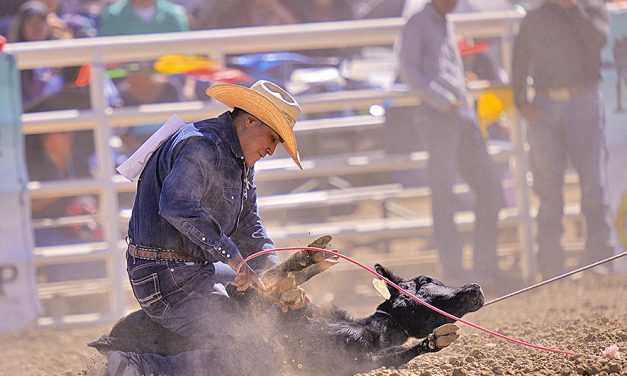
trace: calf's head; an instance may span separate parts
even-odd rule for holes
[[[446,286],[441,282],[430,277],[423,275],[410,279],[404,279],[395,275],[381,265],[376,264],[375,269],[380,274],[423,301],[459,318],[467,313],[476,311],[484,305],[484,297],[480,285],[472,283],[459,287]],[[444,324],[455,321],[442,315],[419,303],[387,284],[391,297],[376,308],[391,315],[411,337],[424,338],[436,328]]]

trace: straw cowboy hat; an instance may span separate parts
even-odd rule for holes
[[[297,141],[293,130],[296,120],[302,111],[300,106],[290,94],[274,83],[264,80],[259,80],[249,88],[238,85],[225,83],[214,85],[205,91],[207,95],[230,107],[242,109],[256,117],[278,133],[284,141],[283,145],[298,167],[302,169],[299,153],[297,147]]]

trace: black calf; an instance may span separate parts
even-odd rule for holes
[[[356,320],[337,308],[324,309],[311,305],[304,310],[283,314],[277,309],[255,305],[252,310],[248,295],[233,294],[233,299],[240,299],[251,311],[251,329],[259,332],[260,328],[266,328],[263,334],[269,343],[284,360],[282,368],[294,368],[295,374],[322,375],[350,375],[382,367],[401,366],[422,353],[437,351],[449,343],[437,346],[435,341],[450,333],[450,326],[435,332],[438,327],[454,321],[416,302],[388,285],[391,297],[379,305],[373,315]],[[192,349],[185,339],[155,324],[140,310],[125,317],[116,324],[109,335],[89,344],[104,353],[115,350],[171,355]],[[458,288],[448,286],[427,276],[421,276],[406,280],[396,276],[378,264],[374,267],[379,273],[424,301],[458,317],[477,310],[483,305],[484,299],[480,286],[476,284],[468,284]],[[426,338],[416,345],[408,347],[402,345],[410,338]],[[279,374],[285,369],[278,369],[272,374]]]

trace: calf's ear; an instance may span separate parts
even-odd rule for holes
[[[378,273],[392,282],[398,285],[403,281],[403,279],[395,275],[390,271],[386,268],[379,264],[375,264],[375,269],[377,273]],[[387,300],[394,299],[400,292],[394,287],[386,283],[386,287],[390,294],[390,297],[384,296]]]
[[[375,271],[384,277],[397,284],[403,281],[403,279],[395,275],[390,271],[386,268],[379,264],[375,264]]]

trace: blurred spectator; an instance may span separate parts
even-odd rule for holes
[[[213,8],[217,2],[217,0],[171,0],[173,3],[181,5],[185,8],[188,20],[189,26],[191,30],[197,30],[200,28],[198,18],[198,16],[209,10]]]
[[[37,181],[50,181],[74,178],[85,178],[91,176],[88,158],[84,158],[77,154],[77,150],[85,148],[93,150],[93,145],[79,145],[75,143],[78,134],[82,134],[88,131],[78,132],[54,132],[36,135],[30,135],[26,137],[27,163],[30,180]],[[35,218],[48,217],[60,217],[67,214],[73,199],[63,199],[52,198],[33,201],[33,213]],[[58,245],[54,238],[50,237],[36,236],[36,243],[40,245]]]
[[[91,26],[97,31],[98,30],[99,20],[101,14],[105,7],[109,4],[110,0],[63,0],[63,19],[70,23],[69,19],[74,18],[74,16],[78,16],[87,20]]]
[[[362,18],[369,19],[378,18],[399,17],[403,14],[403,10],[405,6],[406,2],[405,0],[378,0],[367,7],[365,13]]]
[[[90,139],[85,137],[86,131],[76,133],[68,132],[55,132],[44,134],[26,136],[27,163],[30,180],[41,181],[47,181],[90,177],[90,170],[88,160],[79,152],[87,145],[75,145],[78,139]],[[94,220],[88,220],[82,223],[58,226],[49,226],[34,229],[35,246],[55,246],[97,241],[102,241],[102,232],[98,223]],[[75,197],[60,197],[32,200],[32,218],[37,219],[45,218],[53,219],[71,216],[92,215],[97,214],[97,200],[93,196],[86,195]],[[103,262],[86,262],[81,264],[63,265],[49,265],[39,269],[41,279],[51,282],[75,279],[94,278],[101,278],[106,276],[105,266]]]
[[[68,10],[66,6],[67,3],[61,0],[40,0],[48,6],[49,12],[47,19],[52,31],[53,36],[58,39],[93,37],[97,35],[96,23],[94,18],[86,13],[82,7],[74,10]],[[90,3],[88,1],[84,3]]]
[[[47,23],[48,9],[44,3],[34,0],[22,4],[13,20],[10,34],[7,40],[12,43],[39,41],[54,39],[49,24]],[[41,67],[32,69],[22,70],[20,72],[23,108],[27,109],[39,100],[60,90],[63,86],[63,79],[60,69],[56,68]]]
[[[25,109],[25,112],[37,112],[76,109],[82,110],[89,109],[91,105],[90,101],[89,82],[89,70],[88,66],[73,66],[71,67],[64,67],[61,71],[63,76],[64,84],[60,90],[48,96],[41,98]]]
[[[350,2],[347,0],[292,0],[291,5],[294,9],[294,13],[301,22],[325,22],[351,20],[355,18],[355,14]]]
[[[99,35],[104,36],[129,35],[159,33],[185,31],[189,30],[189,24],[187,18],[185,9],[178,4],[174,4],[167,0],[120,0],[106,7],[101,16]]]
[[[293,7],[294,3],[290,1],[274,0],[231,0],[217,2],[214,7],[205,9],[205,10],[198,20],[200,29],[212,29],[263,26],[291,24],[301,22]]]
[[[176,87],[168,81],[166,76],[155,72],[152,66],[152,62],[139,62],[128,65],[128,76],[120,85],[120,92],[124,106],[136,106],[154,103],[160,103],[177,102],[181,100],[179,93]]]
[[[454,220],[457,198],[453,190],[453,185],[459,172],[476,195],[473,252],[473,281],[482,282],[489,289],[503,287],[496,251],[498,212],[505,202],[497,169],[487,151],[485,143],[480,132],[472,99],[467,89],[460,55],[446,18],[456,5],[458,0],[432,0],[424,9],[410,18],[403,29],[400,52],[400,78],[421,96],[422,102],[417,109],[414,122],[422,136],[424,146],[429,154],[427,170],[432,197],[432,207],[434,239],[442,267],[444,280],[468,281],[462,263],[463,239]]]
[[[75,145],[75,135],[70,132],[53,132],[53,133],[31,136],[27,136],[27,158],[29,174],[32,180],[42,181],[84,177],[89,177],[89,170],[87,161],[73,157],[73,149],[77,149]],[[59,227],[49,227],[34,229],[35,246],[55,246],[103,240],[100,226],[94,220],[89,220],[85,223]],[[52,219],[71,216],[92,215],[97,214],[97,200],[92,196],[87,195],[76,197],[66,197],[32,200],[33,219],[48,218]],[[73,279],[106,277],[104,262],[86,262],[79,265],[51,265],[39,269],[41,278],[49,282]]]
[[[0,4],[0,17],[11,16],[17,13],[17,12],[19,8],[26,0],[3,0]]]
[[[26,1],[24,0],[3,0],[0,4],[0,35],[7,36],[9,33],[10,26],[12,22],[14,16],[18,11],[19,7]]]
[[[514,47],[512,78],[516,104],[528,123],[528,136],[534,190],[541,202],[537,217],[538,266],[544,279],[561,274],[564,270],[565,253],[561,243],[564,202],[563,189],[565,168],[570,163],[577,172],[581,189],[581,209],[586,219],[586,240],[583,263],[587,264],[613,255],[615,246],[612,232],[606,176],[607,151],[604,133],[605,123],[603,103],[599,86],[601,78],[601,51],[606,42],[610,28],[610,18],[604,3],[599,0],[547,0],[539,7],[529,11],[521,23]],[[530,77],[533,81],[534,97],[528,97]]]
[[[48,9],[48,13],[46,19],[48,25],[53,39],[69,39],[73,38],[73,33],[67,23],[60,18],[61,0],[39,0],[46,5]]]

